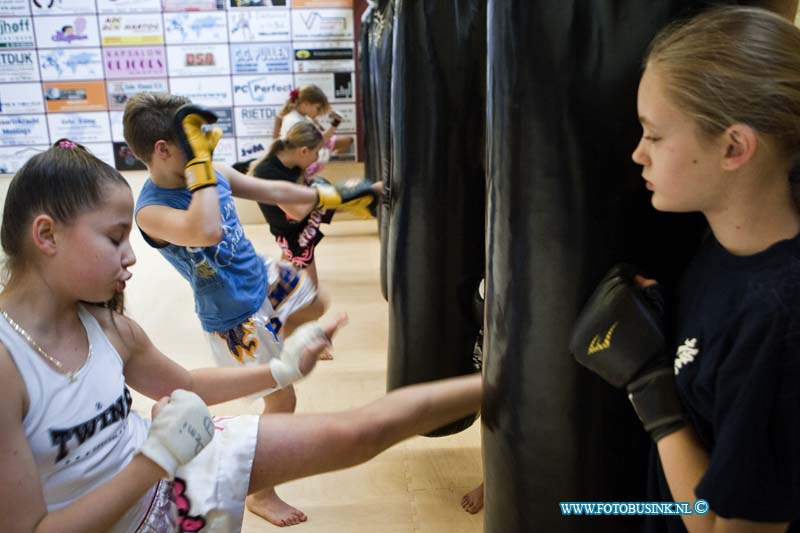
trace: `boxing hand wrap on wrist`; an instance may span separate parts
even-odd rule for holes
[[[278,386],[284,388],[305,377],[300,368],[301,357],[306,346],[322,339],[327,340],[327,337],[319,324],[315,321],[304,324],[296,329],[284,342],[279,358],[271,359],[269,363],[272,376]]]
[[[672,367],[662,366],[646,372],[627,386],[628,397],[638,417],[655,442],[668,435],[686,426],[686,421],[681,403],[677,395],[674,377],[674,371]]]
[[[189,462],[213,439],[214,427],[208,408],[200,397],[194,393],[183,390],[176,390],[170,395],[170,400],[152,421],[147,439],[137,452],[146,456],[166,472],[165,479],[173,479],[178,467]]]

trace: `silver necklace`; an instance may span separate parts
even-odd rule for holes
[[[69,378],[70,382],[76,382],[76,372],[81,369],[74,371],[66,371],[62,362],[58,360],[50,355],[34,341],[27,331],[23,328],[10,317],[5,310],[0,309],[0,314],[18,334],[22,337],[43,357],[55,366],[59,372],[65,375]],[[87,339],[89,344],[89,348],[87,358],[87,363],[92,354],[92,346],[91,341]]]

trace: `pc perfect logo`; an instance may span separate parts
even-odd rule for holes
[[[276,104],[283,103],[288,96],[293,87],[293,82],[290,76],[277,76],[274,78],[287,78],[285,82],[283,79],[277,80],[265,77],[247,80],[234,84],[234,98],[237,103],[250,104]]]
[[[34,41],[33,30],[30,18],[23,17],[18,19],[0,18],[0,48],[34,47]]]

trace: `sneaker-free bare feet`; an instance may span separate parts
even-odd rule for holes
[[[335,359],[329,347],[327,347],[320,353],[319,358],[319,360],[323,361],[324,360],[331,360]]]
[[[307,517],[303,512],[288,504],[278,497],[274,488],[260,491],[247,497],[246,501],[247,509],[263,518],[274,525],[281,527],[295,525],[306,521]]]
[[[484,485],[482,482],[481,484],[463,496],[461,501],[461,505],[464,510],[472,514],[475,514],[483,508],[484,502]]]

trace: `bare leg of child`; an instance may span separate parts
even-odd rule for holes
[[[273,487],[268,487],[263,490],[249,495],[246,500],[247,509],[277,526],[286,526],[298,524],[307,520],[306,515],[300,510],[288,504],[279,497]],[[294,387],[289,387],[279,390],[265,397],[265,407],[264,414],[287,413],[294,413],[296,406],[296,396]],[[284,326],[284,338],[289,336],[295,328],[303,323],[318,318],[324,311],[327,306],[325,297],[319,297],[307,307],[291,315]]]
[[[250,479],[250,491],[256,491],[295,479],[345,468],[365,462],[387,448],[411,436],[427,433],[447,423],[478,411],[481,405],[482,385],[479,373],[470,376],[455,378],[398,389],[365,406],[339,413],[299,415],[267,415],[260,418],[255,456]]]
[[[461,505],[464,510],[472,514],[475,514],[483,508],[484,500],[484,482],[464,495],[461,501]]]

